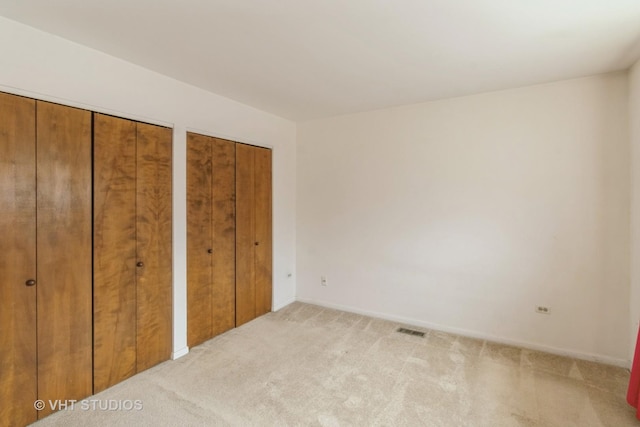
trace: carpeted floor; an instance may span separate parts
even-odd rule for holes
[[[90,398],[102,401],[87,405],[131,407],[131,401],[141,400],[142,410],[86,410],[77,403],[73,409],[59,412],[38,422],[36,426],[245,426],[511,426],[640,426],[625,400],[628,370],[431,331],[420,337],[396,333],[400,324],[300,303],[295,303],[275,313],[271,313],[194,348],[184,358],[166,362]]]

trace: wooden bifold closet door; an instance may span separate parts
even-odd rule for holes
[[[187,184],[188,228],[187,251],[188,275],[188,346],[194,346],[230,329],[235,326],[235,143],[223,139],[188,133],[187,140]]]
[[[188,346],[195,346],[234,327],[239,326],[271,310],[272,300],[272,261],[271,150],[198,134],[187,133],[187,220]]]
[[[57,400],[81,399],[92,394],[92,267],[91,256],[92,246],[91,135],[91,115],[89,111],[37,101],[37,274],[38,398],[46,402]],[[39,412],[40,418],[54,411],[46,404],[45,409]]]
[[[0,93],[0,236],[0,376],[0,425],[25,425],[47,415],[53,410],[48,402],[37,414],[33,401],[80,400],[92,393],[91,262],[91,114],[87,111]]]
[[[95,113],[94,119],[94,391],[98,392],[170,357],[172,309],[171,304],[172,265],[171,244],[171,129],[141,123]]]
[[[26,281],[36,279],[36,140],[35,125],[36,109],[34,100],[0,93],[0,236],[0,354],[0,425],[25,425],[36,421],[37,413],[33,406],[37,394],[36,286],[27,286]]]
[[[171,209],[172,129],[129,121],[61,105],[0,93],[0,426],[24,426],[55,411],[57,402],[79,401],[138,372],[170,358],[172,338],[172,214]],[[45,403],[38,412],[33,403],[38,399]]]
[[[271,189],[272,185],[271,166],[272,159],[271,150],[244,144],[236,144],[236,209],[237,213],[236,232],[236,327],[271,311],[272,301],[272,220]]]
[[[140,372],[170,358],[172,341],[172,157],[172,129],[141,123],[137,123],[137,181],[136,190],[137,284],[136,288],[137,306],[137,372]]]

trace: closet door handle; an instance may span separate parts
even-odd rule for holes
[[[144,263],[141,261],[136,264],[138,268],[139,267],[144,267]]]
[[[260,243],[256,241],[255,244],[255,246],[258,246],[259,244]]]
[[[207,249],[207,251],[210,255],[211,254],[213,253],[213,249]]]
[[[34,279],[30,279],[25,282],[26,286],[33,286],[37,283],[36,282]]]

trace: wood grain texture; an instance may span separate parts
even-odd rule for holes
[[[272,303],[272,187],[272,153],[270,149],[254,147],[255,181],[255,203],[254,207],[255,223],[255,238],[259,245],[255,246],[256,316],[260,316],[271,311]]]
[[[212,275],[212,336],[215,336],[235,327],[236,294],[235,259],[236,248],[235,189],[235,143],[227,140],[212,138],[212,196],[213,202],[212,225],[213,234]]]
[[[243,144],[236,144],[236,327],[256,318],[255,289],[255,206],[255,186],[254,147]]]
[[[145,264],[137,269],[137,372],[142,371],[170,358],[172,342],[172,144],[172,129],[147,124],[137,123],[137,180],[136,189],[137,225],[137,261]]]
[[[36,286],[25,286],[26,279],[36,279],[36,171],[35,100],[0,93],[0,237],[0,317],[0,426],[31,424],[38,417],[32,403],[37,399],[36,330]]]
[[[208,254],[208,249],[212,249],[212,167],[211,160],[212,138],[188,132],[187,137],[187,304],[188,346],[193,347],[213,337],[212,326],[212,254]]]
[[[44,400],[79,400],[92,394],[92,272],[91,149],[91,113],[88,111],[37,101],[37,278],[38,398]],[[52,411],[48,406],[38,413],[39,419]]]
[[[93,297],[94,329],[94,393],[99,392],[135,374],[136,370],[136,144],[136,122],[95,113],[94,120],[94,289]]]

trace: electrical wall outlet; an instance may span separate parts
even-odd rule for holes
[[[551,314],[551,310],[550,307],[542,306],[536,306],[535,309],[536,313],[543,314]]]
[[[320,280],[321,282],[321,286],[322,286],[326,287],[327,285],[327,277],[325,276],[321,276]]]

